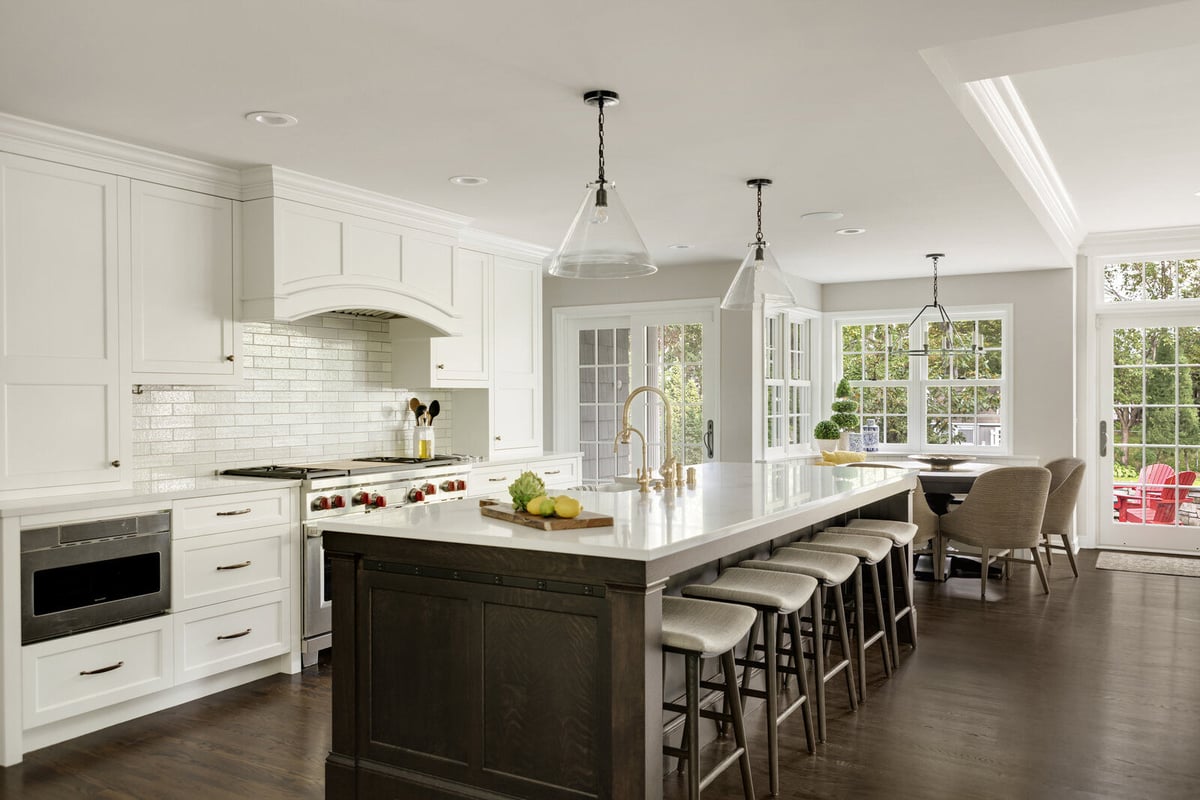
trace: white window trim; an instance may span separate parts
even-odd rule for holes
[[[1014,388],[1012,363],[1013,341],[1013,304],[991,304],[987,305],[959,306],[947,310],[952,321],[988,317],[1002,319],[1002,336],[1001,423],[1004,434],[1002,445],[998,447],[974,445],[934,445],[925,443],[925,424],[924,403],[925,389],[931,383],[943,383],[927,379],[920,355],[911,359],[910,378],[902,383],[909,387],[908,420],[910,441],[905,445],[891,445],[880,441],[880,453],[960,452],[967,454],[994,455],[1012,455]],[[829,377],[828,391],[829,395],[842,377],[842,343],[840,329],[843,324],[906,324],[912,321],[915,309],[887,309],[829,313],[824,315],[830,343],[827,351],[830,367],[825,374]],[[832,400],[831,395],[819,413],[814,412],[814,420],[827,419],[830,412],[825,410]],[[979,381],[963,381],[961,385],[977,385]],[[897,385],[894,380],[886,384]],[[913,442],[914,435],[920,440]]]
[[[652,318],[655,324],[669,324],[694,321],[695,313],[711,314],[711,339],[719,354],[721,338],[721,323],[720,298],[706,298],[665,301],[649,301],[598,305],[553,307],[551,316],[553,336],[551,343],[552,373],[551,394],[553,406],[552,440],[557,451],[562,452],[570,449],[570,433],[563,422],[571,416],[572,404],[578,406],[578,381],[567,373],[567,361],[560,346],[573,344],[567,337],[567,322],[618,317],[641,317]],[[721,384],[719,361],[711,378],[718,392]],[[714,443],[715,461],[720,459],[720,433]],[[713,400],[715,408],[721,409],[719,393]]]

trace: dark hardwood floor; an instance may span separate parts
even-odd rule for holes
[[[1051,596],[1042,595],[1030,570],[1019,566],[1011,582],[991,581],[986,606],[978,600],[978,579],[954,579],[943,585],[917,583],[921,649],[903,652],[901,669],[891,681],[874,672],[867,701],[856,714],[844,707],[839,684],[832,684],[829,741],[812,757],[803,752],[803,732],[798,719],[781,728],[783,798],[1200,798],[1200,579],[1094,570],[1095,552],[1086,552],[1077,582],[1060,556],[1051,570]],[[323,761],[329,742],[329,670],[324,667],[296,676],[278,676],[33,753],[21,765],[0,771],[0,797],[36,800],[91,798],[118,800],[238,798],[244,800],[323,798]],[[757,793],[767,797],[765,746],[761,716],[749,717]],[[703,795],[708,800],[741,800],[737,768],[725,773]],[[672,777],[666,781],[667,798],[684,798],[683,782]],[[717,742],[706,755],[715,756],[725,744]]]

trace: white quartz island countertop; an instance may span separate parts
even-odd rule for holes
[[[820,467],[799,463],[713,463],[699,466],[697,488],[641,494],[636,490],[620,492],[571,491],[587,510],[614,517],[612,527],[545,531],[482,516],[476,501],[438,503],[316,523],[322,530],[443,543],[519,549],[550,553],[652,562],[687,553],[711,550],[727,553],[828,520],[916,487],[912,472],[880,468]]]

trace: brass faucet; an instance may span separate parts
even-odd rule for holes
[[[641,487],[640,491],[647,492],[652,473],[649,468],[645,435],[630,424],[629,417],[631,403],[636,396],[644,392],[651,392],[659,395],[663,403],[665,430],[664,435],[665,459],[660,469],[664,488],[673,488],[676,484],[676,461],[673,454],[672,443],[672,427],[673,417],[672,408],[666,394],[656,387],[645,385],[631,391],[624,403],[620,430],[614,443],[614,453],[618,443],[630,444],[630,434],[636,432],[642,440],[642,466],[638,474],[638,482]]]

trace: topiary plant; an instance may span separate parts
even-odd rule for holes
[[[813,435],[815,439],[824,440],[834,440],[838,438],[840,434],[840,429],[832,420],[822,420],[815,425]]]
[[[851,398],[853,392],[848,380],[843,377],[836,386],[835,393],[836,400],[831,404],[831,408],[835,413],[831,415],[830,421],[842,431],[858,430],[860,423],[859,417],[854,413],[858,408],[858,403]]]

